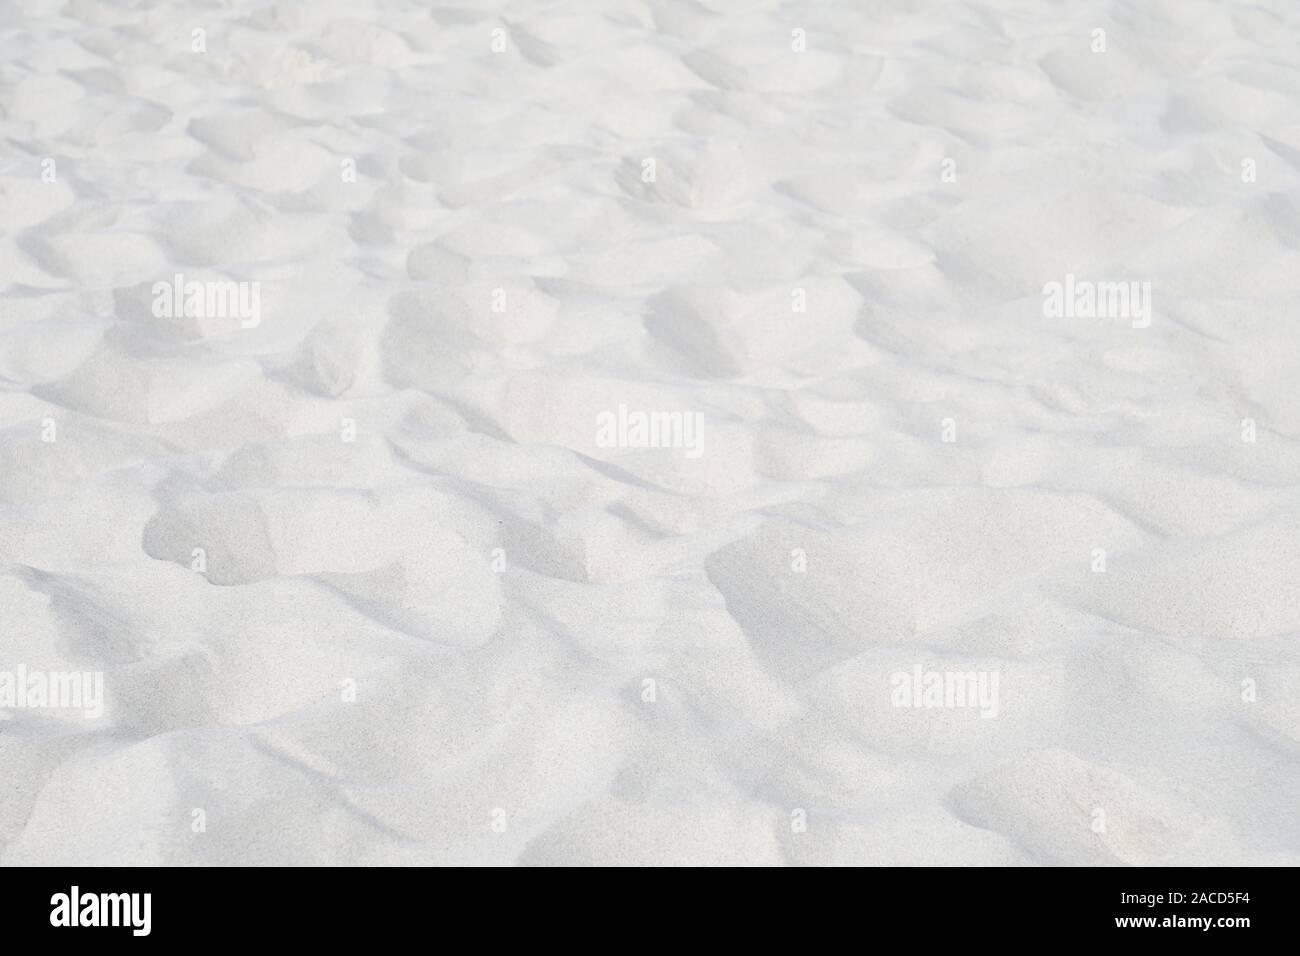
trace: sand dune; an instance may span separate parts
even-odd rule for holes
[[[670,0],[424,4],[398,0],[203,3],[0,0],[0,856],[0,864],[1293,865],[1300,863],[1300,402],[1300,126],[1300,10],[1285,0],[853,2]],[[27,679],[100,674],[103,699],[34,700]]]

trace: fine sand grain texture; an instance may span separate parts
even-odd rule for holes
[[[470,0],[0,1],[0,864],[946,864],[959,865],[1300,864],[1300,5],[1291,0]]]

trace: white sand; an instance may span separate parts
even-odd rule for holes
[[[102,714],[31,704],[0,709],[0,864],[183,863],[1300,864],[1300,8],[1291,0],[1002,0],[406,2],[204,2],[0,1],[0,672],[103,674]],[[1046,316],[1044,286],[1069,281],[1150,283],[1149,315]],[[154,308],[175,275],[258,284],[256,317],[228,302],[201,316]],[[996,678],[996,706],[900,706],[898,684],[935,672]],[[628,429],[642,412],[687,429],[650,448]]]

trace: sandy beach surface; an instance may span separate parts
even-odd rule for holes
[[[141,2],[0,0],[0,864],[189,864],[1300,865],[1300,7],[1292,0],[825,0]]]

